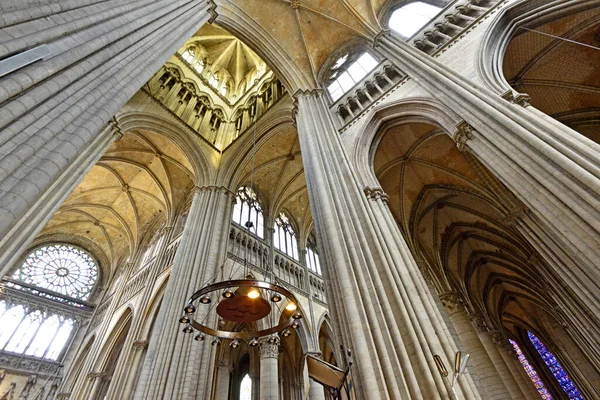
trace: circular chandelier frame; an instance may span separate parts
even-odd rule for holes
[[[226,339],[241,339],[245,340],[268,336],[282,331],[290,327],[294,328],[294,322],[302,316],[298,310],[291,311],[284,309],[281,314],[287,317],[277,325],[267,329],[241,332],[220,330],[211,328],[195,320],[192,316],[193,313],[187,313],[184,306],[185,315],[189,316],[190,320],[189,324],[196,330],[211,336]],[[288,303],[293,303],[298,307],[298,301],[292,292],[283,287],[276,284],[258,280],[244,279],[238,279],[219,282],[208,285],[193,294],[188,300],[188,306],[195,301],[214,292],[233,287],[256,288],[268,290],[284,295],[288,299]],[[286,316],[287,312],[291,315]]]

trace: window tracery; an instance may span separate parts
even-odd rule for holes
[[[322,275],[321,267],[318,253],[316,248],[316,244],[312,238],[308,243],[307,247],[306,262],[309,269],[313,272],[319,275]]]
[[[405,38],[410,38],[433,19],[443,8],[421,1],[414,1],[400,7],[393,12],[389,20],[388,24],[390,28],[398,33]]]
[[[514,340],[509,339],[509,341],[513,347],[517,356],[519,361],[523,367],[543,400],[552,400],[553,398],[546,388],[544,384],[538,375],[535,369],[531,365],[521,350],[518,344]]]
[[[367,52],[364,52],[357,56],[353,57],[349,54],[342,55],[331,68],[331,73],[327,89],[333,100],[336,101],[351,89],[379,64],[372,55]]]
[[[198,56],[197,51],[194,47],[188,47],[182,54],[183,59],[197,72],[202,73],[205,67],[206,60]]]
[[[562,389],[567,395],[569,399],[583,400],[583,397],[574,383],[569,377],[566,372],[556,358],[536,336],[532,332],[528,332],[528,337],[534,347],[539,354]]]
[[[261,238],[264,238],[264,219],[262,211],[255,192],[249,187],[242,186],[238,191],[236,197],[236,201],[233,210],[232,221],[242,226],[246,226],[247,221],[252,222],[253,228],[249,230]]]
[[[273,240],[275,248],[281,251],[296,260],[299,260],[296,234],[287,217],[283,212],[275,219],[274,228]]]

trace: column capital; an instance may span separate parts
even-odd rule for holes
[[[298,97],[309,97],[320,96],[325,94],[324,90],[320,88],[316,88],[312,89],[304,89],[306,90],[299,89],[291,96],[295,99],[294,103]]]
[[[113,136],[115,137],[115,141],[119,141],[123,137],[123,133],[118,121],[114,115],[110,120],[109,123],[113,131]]]
[[[506,224],[509,226],[516,226],[517,222],[525,217],[530,213],[530,209],[526,206],[524,204],[520,204],[509,211],[505,218]]]
[[[387,204],[389,203],[389,196],[385,193],[383,189],[379,187],[365,187],[363,190],[368,200],[379,201],[379,199],[382,203]]]
[[[459,311],[464,310],[463,302],[459,293],[452,291],[444,293],[439,295],[440,300],[442,304],[450,314],[452,314]]]
[[[483,314],[479,313],[471,313],[470,315],[469,313],[469,318],[476,331],[479,333],[486,332],[488,331],[488,327],[487,322]]]
[[[391,33],[391,29],[387,28],[388,29],[383,29],[374,36],[372,44],[374,48],[379,46],[382,39],[389,37]]]
[[[279,350],[280,339],[278,335],[274,334],[274,335],[269,336],[259,339],[260,345],[260,359],[269,358],[278,358]]]
[[[497,346],[501,348],[508,344],[508,340],[506,336],[504,334],[497,330],[491,330],[487,333],[489,333],[494,343]]]
[[[469,150],[467,143],[472,137],[474,129],[470,124],[463,120],[456,125],[456,130],[452,137],[455,142],[457,147],[461,152],[465,152]]]
[[[137,340],[139,341],[135,341],[132,345],[133,349],[138,350],[142,350],[148,348],[148,344],[149,344],[148,340]]]
[[[237,194],[233,192],[227,188],[223,186],[196,186],[195,189],[195,193],[210,192],[220,193],[224,194],[233,199],[235,199],[236,195]]]
[[[102,371],[94,371],[87,374],[88,381],[89,380],[106,381],[110,379],[110,375],[106,372]]]

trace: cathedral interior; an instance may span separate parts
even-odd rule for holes
[[[0,399],[138,400],[525,399],[600,399],[600,0],[0,0],[0,313]]]

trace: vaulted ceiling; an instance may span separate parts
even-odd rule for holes
[[[317,77],[320,69],[334,51],[351,40],[373,38],[380,30],[377,15],[388,0],[333,0],[329,1],[317,0],[216,0],[218,17],[217,22],[233,29],[245,24],[244,20],[251,20],[263,29],[256,37],[242,38],[255,48],[260,44],[259,35],[277,45],[280,52],[294,64],[302,77],[296,82],[287,82],[295,86],[303,85],[316,87]],[[273,55],[270,59],[275,65],[282,57]],[[263,57],[266,61],[269,57]]]
[[[506,79],[518,92],[530,94],[532,105],[599,143],[600,141],[600,76],[600,10],[596,7],[536,26],[531,26],[536,32],[520,29],[511,41],[505,54],[503,67]]]
[[[536,275],[534,252],[509,224],[506,217],[507,210],[474,168],[476,161],[465,157],[446,133],[438,127],[424,122],[388,126],[378,146],[374,161],[374,169],[382,187],[389,197],[391,210],[416,256],[422,258],[434,269],[433,273],[442,291],[453,290],[461,292],[469,301],[474,311],[483,313],[495,322],[511,329],[516,322],[521,327],[536,326],[530,318],[546,306],[547,300],[540,297],[544,290],[544,279]]]
[[[128,132],[118,141],[112,145],[71,194],[41,232],[41,236],[61,235],[63,237],[82,238],[95,244],[113,265],[134,253],[148,229],[170,219],[189,191],[193,181],[192,167],[183,152],[170,140],[154,132],[137,130]]]

